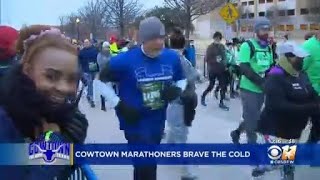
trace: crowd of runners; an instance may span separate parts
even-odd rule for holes
[[[230,134],[233,143],[238,144],[242,132],[246,134],[248,143],[253,144],[257,143],[257,137],[262,136],[266,143],[276,141],[286,143],[289,139],[297,142],[303,130],[309,122],[313,123],[308,143],[318,143],[320,135],[320,31],[307,35],[303,45],[290,41],[279,43],[274,42],[269,35],[271,25],[269,21],[264,19],[257,20],[254,27],[255,37],[247,40],[236,38],[223,44],[223,33],[214,32],[212,44],[208,46],[205,57],[208,69],[209,87],[200,95],[196,93],[197,83],[202,78],[195,66],[195,58],[185,49],[194,43],[186,39],[181,29],[175,28],[170,32],[166,32],[163,23],[155,16],[142,20],[139,27],[137,41],[123,40],[113,37],[106,41],[85,40],[81,43],[67,37],[57,29],[44,25],[33,25],[22,28],[19,32],[13,28],[6,26],[0,26],[0,124],[0,143],[18,143],[35,141],[44,133],[55,132],[63,142],[84,143],[87,135],[87,129],[90,123],[77,107],[82,93],[80,82],[87,88],[87,100],[91,107],[95,109],[94,90],[98,93],[101,100],[101,110],[106,111],[108,107],[114,108],[128,145],[143,144],[159,145],[163,137],[166,121],[168,125],[166,136],[168,143],[187,143],[188,131],[196,117],[198,101],[207,108],[206,99],[207,94],[214,89],[214,95],[219,101],[219,107],[228,114],[229,108],[224,101],[240,97],[242,105],[242,122]],[[19,167],[0,167],[0,172],[8,179],[43,179],[64,178],[69,176],[73,167],[65,166],[43,168],[39,166]],[[134,180],[155,180],[157,176],[157,165],[140,165],[134,163]],[[181,180],[194,180],[198,177],[191,172],[189,166],[184,166]],[[252,176],[262,176],[269,168],[261,165],[253,169]],[[294,167],[285,166],[283,177],[290,178],[294,172]]]

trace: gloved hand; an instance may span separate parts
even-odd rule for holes
[[[122,101],[120,101],[118,105],[117,104],[116,108],[124,119],[128,124],[132,125],[136,124],[139,120],[141,116],[139,112],[139,111],[134,108],[129,106]]]
[[[172,85],[173,86],[166,86],[161,92],[161,99],[165,101],[170,102],[176,99],[180,96],[182,92],[181,88],[177,87]]]
[[[69,141],[75,143],[84,143],[86,136],[87,136],[88,122],[84,114],[77,110],[75,113],[74,117],[72,118],[68,121],[64,123],[63,127],[61,127],[62,131],[62,135]]]

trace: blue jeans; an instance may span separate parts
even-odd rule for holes
[[[134,180],[156,180],[157,178],[157,166],[156,164],[146,165],[139,165],[134,162]],[[130,134],[125,132],[125,137],[128,142],[128,143],[130,149],[130,145],[140,144],[155,145],[159,145],[161,141],[161,134],[150,137],[145,136],[137,134]]]
[[[84,77],[87,82],[88,87],[87,92],[87,98],[89,101],[93,101],[93,82],[95,75],[95,73],[84,73]]]

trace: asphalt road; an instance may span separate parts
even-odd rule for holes
[[[190,143],[230,143],[231,141],[229,134],[240,122],[241,107],[239,98],[227,102],[230,107],[230,112],[221,111],[218,107],[218,102],[212,95],[208,95],[207,100],[208,107],[198,106],[196,118],[193,125],[190,129],[189,140]],[[99,105],[95,108],[90,108],[87,102],[84,99],[80,104],[80,109],[86,114],[89,121],[89,125],[88,136],[86,142],[89,143],[126,143],[122,131],[119,130],[118,122],[113,110],[109,110],[106,112],[101,111]],[[251,179],[251,171],[252,167],[248,166],[193,166],[194,173],[198,175],[199,180],[247,180]],[[92,166],[99,179],[104,180],[132,180],[132,166]],[[320,168],[313,168],[305,166],[299,166],[296,171],[296,180],[320,180]],[[158,171],[158,180],[179,180],[181,169],[179,166],[159,166]],[[280,175],[279,171],[274,171],[267,174],[261,179],[268,180],[280,180]],[[208,83],[198,85],[198,94],[200,95]],[[302,141],[306,139],[307,130],[302,136]],[[240,141],[245,142],[246,140],[245,136],[242,136]]]

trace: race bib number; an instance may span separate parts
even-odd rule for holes
[[[90,62],[89,65],[89,69],[91,72],[95,72],[98,71],[98,67],[97,63],[93,62]]]
[[[164,102],[161,98],[161,95],[162,83],[157,82],[153,83],[148,83],[139,85],[141,86],[144,106],[153,109],[151,110],[156,110],[164,107]]]
[[[222,57],[221,56],[217,56],[216,59],[216,60],[219,64],[222,60]]]
[[[257,61],[257,64],[260,66],[270,66],[270,57],[266,54],[263,52],[261,53],[257,53],[256,57]]]
[[[259,75],[260,77],[264,78],[266,73],[264,72],[260,72]]]

